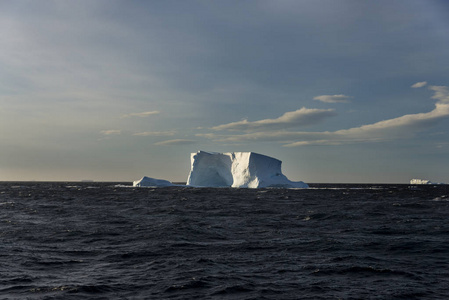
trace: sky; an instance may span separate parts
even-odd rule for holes
[[[219,152],[253,151],[283,160],[283,172],[289,179],[315,183],[408,183],[413,177],[449,184],[449,0],[388,0],[370,1],[348,0],[173,1],[65,0],[44,1],[6,0],[0,3],[0,181],[39,180],[60,181],[64,180],[131,181],[147,176],[174,181],[186,181],[190,167],[190,153],[200,150]]]

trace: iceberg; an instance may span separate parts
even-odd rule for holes
[[[411,179],[410,182],[410,184],[431,184],[433,183],[429,181],[431,180],[419,179]]]
[[[290,188],[308,188],[307,184],[301,181],[290,181],[281,171],[281,161],[277,159],[253,152],[241,152],[219,153],[213,152],[199,151],[196,153],[191,153],[191,168],[187,182],[187,186],[205,187],[223,187],[246,188],[263,188],[267,187]]]
[[[161,179],[150,178],[150,177],[145,176],[138,180],[133,182],[133,186],[136,187],[162,187],[175,186],[175,184],[174,184],[169,181]]]
[[[422,179],[411,179],[410,182],[411,185],[443,185],[446,183],[439,183],[431,182],[430,180]]]
[[[195,187],[223,187],[246,188],[264,188],[268,187],[285,188],[308,188],[307,184],[301,181],[290,181],[281,171],[281,161],[275,158],[253,152],[241,152],[219,153],[213,152],[199,151],[196,153],[191,153],[191,169],[188,176],[186,186]],[[145,176],[139,180],[133,182],[133,187],[158,187],[181,186],[166,180],[152,178]]]

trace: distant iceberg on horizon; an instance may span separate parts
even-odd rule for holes
[[[219,153],[213,152],[199,151],[196,153],[191,153],[191,169],[189,173],[186,186],[197,187],[222,187],[245,188],[264,188],[268,187],[283,188],[308,188],[307,184],[301,181],[292,181],[282,174],[281,167],[282,162],[275,158],[253,152],[239,152]],[[147,186],[158,187],[176,186],[168,180],[156,179],[144,176],[141,180],[133,182],[133,186],[140,187]]]
[[[410,182],[411,185],[437,185],[446,184],[444,183],[436,183],[429,181],[431,180],[421,179],[411,179]]]
[[[167,180],[153,178],[145,176],[138,180],[133,182],[133,186],[136,187],[160,187],[177,186],[171,182]]]

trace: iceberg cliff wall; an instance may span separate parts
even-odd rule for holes
[[[216,187],[238,187],[253,188],[274,187],[297,188],[308,188],[307,184],[301,181],[297,182],[291,181],[281,172],[281,161],[271,157],[252,152],[242,152],[220,153],[200,151],[191,154],[191,168],[186,185],[193,186]]]

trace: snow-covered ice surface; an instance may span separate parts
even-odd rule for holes
[[[307,184],[301,181],[296,182],[289,180],[286,176],[282,174],[281,167],[282,162],[275,158],[252,152],[240,152],[220,153],[199,151],[191,154],[191,168],[187,182],[187,186],[212,187],[258,188],[270,187],[293,188],[308,188]]]

